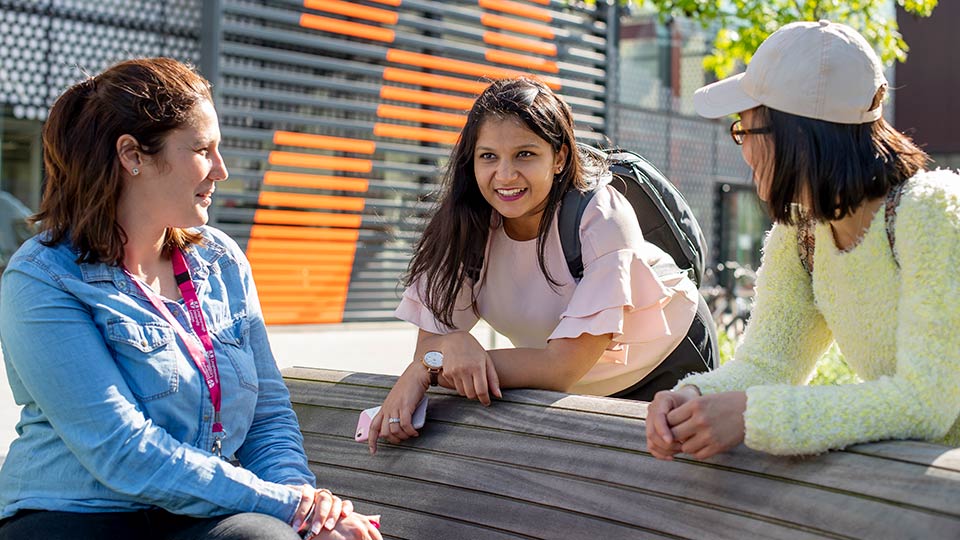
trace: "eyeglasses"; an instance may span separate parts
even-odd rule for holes
[[[742,145],[744,141],[744,136],[750,134],[766,134],[771,133],[771,127],[765,127],[746,129],[742,127],[741,119],[731,123],[730,130],[730,134],[734,142],[738,145]]]

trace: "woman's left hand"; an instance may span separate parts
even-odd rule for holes
[[[485,407],[491,404],[491,396],[502,398],[499,379],[494,363],[485,349],[472,334],[465,331],[457,331],[448,334],[430,336],[423,339],[420,346],[427,350],[435,350],[442,351],[444,355],[444,363],[440,378],[442,386],[453,388],[462,396],[480,401]]]
[[[724,393],[710,394],[691,400],[667,413],[667,421],[671,428],[675,440],[681,441],[681,451],[698,459],[705,459],[728,450],[743,442],[745,434],[744,414],[747,402],[746,392],[726,392]]]

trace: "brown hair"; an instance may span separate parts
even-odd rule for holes
[[[474,103],[448,163],[437,208],[418,243],[403,283],[408,287],[423,278],[422,301],[440,323],[452,328],[455,303],[466,279],[476,280],[480,275],[493,209],[480,192],[474,170],[474,152],[480,127],[487,118],[517,118],[527,128],[550,145],[554,152],[559,152],[566,145],[568,151],[560,173],[556,175],[546,202],[537,238],[537,250],[540,269],[551,284],[560,285],[548,274],[544,260],[544,241],[556,210],[564,194],[570,189],[586,190],[589,186],[584,171],[585,165],[575,142],[573,114],[570,107],[542,82],[524,77],[495,81],[486,88]],[[476,300],[479,286],[474,286],[472,299],[473,311],[477,311]]]
[[[46,184],[39,212],[31,218],[45,234],[44,243],[53,246],[67,237],[79,253],[78,262],[101,262],[116,264],[122,261],[127,236],[117,221],[117,207],[123,187],[122,169],[116,147],[118,137],[128,134],[135,138],[142,153],[153,156],[162,150],[168,134],[192,121],[197,105],[203,100],[212,101],[209,82],[189,66],[169,58],[148,58],[125,61],[114,65],[102,73],[74,85],[61,95],[52,107],[42,133],[46,174]],[[199,242],[201,238],[198,233],[176,228],[168,228],[164,240],[164,252]]]
[[[773,147],[772,160],[756,173],[770,178],[767,206],[773,221],[790,224],[797,218],[793,203],[802,203],[806,214],[818,221],[828,221],[842,218],[850,214],[867,200],[885,196],[891,188],[904,182],[926,166],[929,158],[909,137],[897,131],[882,118],[866,124],[842,124],[798,116],[762,106],[756,110],[758,125],[771,127],[770,142]],[[883,87],[877,94],[882,97]]]

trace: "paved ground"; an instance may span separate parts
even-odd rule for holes
[[[350,371],[392,374],[399,374],[411,360],[415,349],[416,329],[404,322],[388,323],[358,323],[336,325],[269,327],[271,343],[280,368],[295,366],[318,367]],[[15,404],[7,382],[5,369],[0,369],[0,464],[5,457],[10,443],[16,436],[15,427],[19,417],[19,407]],[[487,327],[480,325],[473,332],[482,343],[503,346],[508,341],[494,333]]]

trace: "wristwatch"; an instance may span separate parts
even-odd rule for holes
[[[423,365],[427,368],[430,378],[430,386],[436,386],[439,384],[438,377],[443,368],[443,354],[438,351],[430,351],[425,353],[422,359]]]

